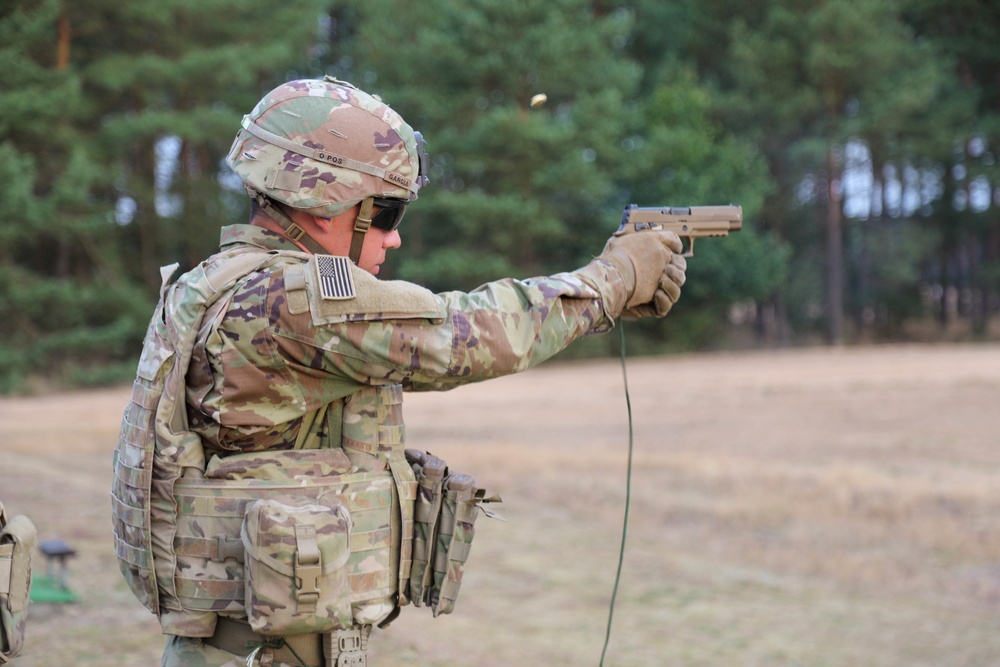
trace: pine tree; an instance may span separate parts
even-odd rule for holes
[[[190,267],[217,246],[219,223],[245,214],[245,198],[240,190],[227,199],[218,182],[222,159],[238,129],[240,117],[309,55],[308,50],[318,41],[323,2],[308,0],[282,4],[207,0],[197,3],[169,0],[153,3],[122,3],[111,0],[92,0],[71,6],[74,58],[81,73],[83,91],[88,99],[101,101],[89,119],[92,135],[110,169],[107,196],[117,204],[126,239],[141,262],[132,267],[133,275],[151,286],[159,286],[158,266],[177,260]]]
[[[589,261],[616,227],[624,205],[687,205],[740,202],[752,216],[766,189],[763,169],[747,146],[727,137],[713,120],[707,94],[687,69],[658,62],[652,73],[632,53],[632,41],[642,34],[670,27],[636,23],[634,12],[583,0],[508,2],[501,0],[401,2],[378,0],[355,4],[337,24],[350,37],[329,55],[335,73],[381,95],[427,138],[432,161],[431,185],[408,215],[397,274],[439,289],[470,287],[503,275],[525,276],[568,268]],[[747,291],[721,285],[711,271],[704,276],[715,298],[689,299],[692,313],[713,304],[711,321]],[[660,339],[685,329],[685,320],[674,316],[669,327],[648,324],[650,337]],[[381,40],[388,34],[409,34],[411,38],[382,49]],[[543,92],[548,101],[532,108],[530,100]],[[780,265],[784,256],[778,251],[770,254]],[[698,252],[714,253],[705,243]]]
[[[711,43],[716,49],[694,48],[700,70],[721,89],[725,120],[730,126],[761,149],[775,185],[764,207],[764,221],[795,247],[792,282],[776,301],[793,325],[808,326],[810,311],[823,312],[827,337],[834,343],[845,340],[846,270],[864,254],[856,243],[845,251],[844,185],[845,153],[860,144],[878,159],[887,160],[890,155],[903,166],[916,157],[908,152],[932,101],[939,95],[943,82],[942,67],[935,53],[917,43],[903,21],[899,3],[884,0],[803,2],[799,0],[783,0],[762,5],[747,5],[726,0],[708,0],[692,8],[692,26],[701,26],[695,44]],[[846,235],[851,239],[864,239],[851,228]],[[910,256],[907,262],[916,267],[920,256]]]
[[[107,212],[92,199],[92,189],[98,178],[86,140],[80,131],[79,120],[87,111],[78,74],[68,64],[66,16],[57,1],[7,3],[0,16],[0,177],[5,185],[0,194],[0,303],[7,315],[0,324],[4,344],[0,350],[0,389],[16,387],[26,375],[42,374],[82,367],[73,360],[86,359],[93,369],[121,358],[114,351],[141,332],[142,326],[134,311],[140,292],[122,279],[117,258],[107,250],[110,227]]]
[[[558,270],[594,251],[595,237],[614,227],[608,206],[616,187],[612,177],[627,116],[626,102],[638,81],[638,68],[620,56],[630,25],[625,12],[596,17],[586,2],[575,0],[511,2],[488,0],[460,3],[443,0],[407,3],[386,1],[364,2],[352,46],[356,56],[348,72],[336,72],[379,94],[426,136],[433,164],[431,184],[407,219],[407,249],[398,274],[438,288],[471,287],[484,280],[510,274],[523,275]],[[386,34],[408,34],[412,39],[395,41],[392,49],[380,48]],[[530,99],[544,92],[546,104],[531,108]]]
[[[934,102],[935,107],[951,111],[952,122],[934,124],[928,131],[930,153],[943,176],[944,186],[940,196],[933,204],[930,219],[937,225],[942,243],[930,273],[941,295],[953,290],[967,293],[971,297],[962,301],[976,334],[986,334],[990,318],[996,315],[1000,301],[1000,167],[997,162],[1000,132],[1000,51],[997,47],[997,36],[1000,32],[1000,8],[990,0],[907,0],[904,5],[909,23],[919,38],[928,41],[949,68],[950,82],[947,92]],[[939,302],[941,320],[946,327],[951,316],[943,298]]]
[[[0,191],[0,304],[8,315],[0,325],[0,389],[16,388],[28,376],[48,377],[60,382],[97,382],[131,373],[159,282],[158,266],[180,259],[190,266],[215,248],[220,224],[246,220],[246,197],[229,195],[218,185],[222,158],[238,128],[240,115],[249,111],[263,92],[282,80],[291,68],[309,59],[308,48],[317,42],[323,3],[314,0],[276,5],[260,2],[228,3],[223,1],[135,3],[100,0],[77,2],[11,0],[0,9],[0,174],[6,186]]]

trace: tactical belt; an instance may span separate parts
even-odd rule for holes
[[[306,667],[364,667],[366,663],[367,640],[372,626],[366,626],[324,634],[317,633],[279,637],[264,636],[252,631],[247,623],[220,616],[213,636],[204,638],[203,643],[242,657],[252,653],[257,646],[266,646],[277,639],[283,640],[284,645],[278,648],[266,648],[273,657],[273,661]]]

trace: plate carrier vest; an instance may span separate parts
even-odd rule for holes
[[[185,377],[205,311],[246,275],[280,262],[308,262],[308,254],[241,247],[220,252],[172,284],[168,283],[177,265],[161,268],[160,301],[148,328],[130,403],[126,408],[115,456],[112,492],[114,537],[120,569],[137,598],[158,617],[164,634],[193,637],[211,637],[219,615],[243,620],[247,617],[244,562],[247,558],[245,517],[249,506],[257,501],[328,502],[331,494],[349,514],[349,554],[335,564],[348,591],[350,614],[355,625],[379,623],[408,601],[406,583],[410,575],[416,480],[404,454],[400,385],[365,387],[329,406],[342,412],[341,449],[253,452],[253,460],[269,472],[255,479],[252,469],[232,478],[206,475],[206,456],[199,435],[188,429]],[[302,581],[299,559],[317,548],[303,545],[294,554],[292,594],[304,609],[321,578]],[[347,447],[370,454],[371,468],[342,465]],[[318,616],[289,633],[330,631],[329,619]]]

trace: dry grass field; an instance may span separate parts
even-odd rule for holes
[[[626,558],[606,665],[1000,667],[1000,344],[817,349],[632,359],[628,369],[635,424],[634,476]],[[442,394],[407,395],[408,444],[430,450],[505,497],[506,523],[481,519],[456,614],[434,620],[426,610],[409,608],[391,628],[374,635],[373,665],[598,665],[621,538],[627,450],[627,424],[620,366],[604,361],[549,365],[524,374]],[[128,388],[104,391],[0,400],[0,495],[11,510],[32,517],[42,538],[63,537],[80,552],[71,565],[71,584],[82,600],[73,606],[32,605],[26,651],[16,667],[157,665],[162,642],[154,619],[131,597],[117,570],[110,541],[109,494],[111,454]]]

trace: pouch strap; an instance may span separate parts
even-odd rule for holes
[[[13,544],[0,544],[0,595],[9,595],[10,591],[11,577],[13,561]]]
[[[295,561],[295,574],[296,596],[299,613],[315,613],[320,591],[320,579],[322,572],[321,556],[314,526],[307,524],[296,524],[295,529],[296,546]]]
[[[231,557],[243,563],[245,551],[242,540],[221,534],[208,537],[175,537],[174,546],[174,552],[179,555],[202,557],[219,563]]]
[[[30,602],[31,556],[35,548],[37,539],[37,530],[31,521],[24,515],[16,515],[0,531],[0,569],[7,572],[0,572],[0,578],[7,581],[0,581],[5,589],[4,593],[9,596],[6,602],[9,611],[15,613],[24,611]]]

